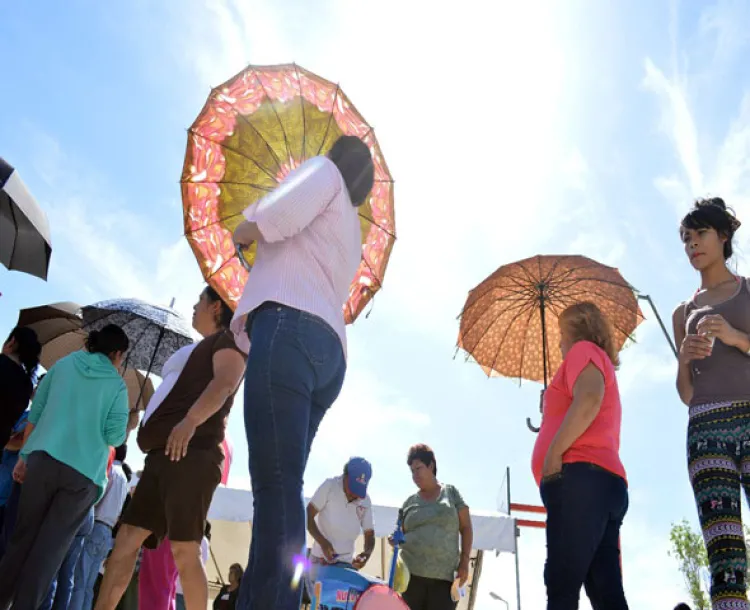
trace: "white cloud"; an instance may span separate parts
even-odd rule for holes
[[[168,305],[174,297],[176,309],[189,318],[195,301],[203,283],[197,264],[184,237],[173,242],[152,217],[129,211],[133,208],[108,183],[110,177],[97,174],[92,170],[94,159],[78,159],[62,152],[62,145],[50,134],[33,125],[27,125],[35,170],[42,179],[49,193],[44,205],[50,215],[53,237],[55,273],[50,276],[75,288],[75,296],[79,299],[81,284],[90,301],[106,298],[139,298],[149,302]]]
[[[741,218],[750,217],[750,102],[750,91],[745,91],[738,103],[736,113],[724,135],[713,145],[717,139],[710,137],[709,126],[714,124],[713,117],[707,118],[704,127],[697,112],[693,110],[688,92],[691,88],[693,75],[685,74],[668,76],[650,59],[646,59],[644,86],[655,95],[659,103],[661,115],[661,128],[672,144],[679,164],[679,173],[655,176],[654,184],[664,198],[672,204],[679,215],[684,214],[691,200],[703,196],[722,196]],[[740,264],[745,265],[744,253],[750,244],[750,233],[741,230],[737,236]],[[726,42],[722,36],[718,36],[715,43],[719,47]],[[722,13],[722,21],[726,26],[728,13]],[[702,90],[711,90],[710,83],[706,83]],[[733,47],[740,43],[736,41],[729,43]],[[707,15],[714,15],[710,10]]]
[[[682,167],[690,192],[695,193],[701,193],[704,188],[704,179],[699,152],[699,146],[697,130],[691,113],[686,88],[677,74],[671,80],[657,67],[651,59],[647,58],[645,62],[645,76],[642,85],[657,96],[661,103],[662,111],[660,128],[671,140],[674,146],[676,155]]]

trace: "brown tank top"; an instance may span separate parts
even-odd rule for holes
[[[717,402],[750,400],[750,356],[733,347],[728,346],[716,339],[711,355],[704,359],[695,361],[691,364],[693,383],[693,394],[691,405],[703,404]],[[685,304],[686,333],[693,334],[697,333],[697,324],[706,315],[720,315],[733,327],[742,332],[750,334],[750,292],[747,279],[742,279],[735,294],[728,299],[718,304],[699,307],[693,299]]]
[[[214,377],[213,357],[219,350],[228,349],[236,351],[245,358],[245,354],[236,346],[232,334],[228,331],[224,330],[203,339],[191,353],[173,388],[149,419],[139,430],[137,438],[140,449],[145,453],[163,449],[172,430],[185,416],[205,390]],[[233,392],[218,411],[197,428],[189,444],[189,448],[204,449],[218,449],[224,439],[227,416],[232,406],[235,393]]]

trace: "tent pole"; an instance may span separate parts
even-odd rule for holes
[[[647,301],[656,317],[658,322],[665,337],[672,350],[672,351],[676,358],[678,355],[678,351],[654,303],[650,295],[638,294],[637,299]]]
[[[520,533],[519,527],[514,522],[515,560],[516,592],[517,604],[517,610],[521,610],[521,599],[520,576],[520,566],[518,548],[518,540]],[[508,513],[511,514],[511,475],[510,468],[509,465],[506,469],[507,495]]]

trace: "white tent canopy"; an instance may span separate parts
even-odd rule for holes
[[[227,577],[229,566],[235,562],[244,566],[247,560],[249,547],[251,543],[251,527],[253,516],[253,497],[251,491],[219,487],[215,493],[208,517],[212,525],[211,556],[207,569],[211,585],[211,593],[213,597]],[[474,530],[474,549],[471,556],[469,578],[467,585],[468,594],[457,606],[457,610],[472,610],[476,594],[476,586],[481,576],[483,551],[491,551],[515,553],[515,519],[505,514],[472,511],[472,522]],[[377,541],[372,557],[362,572],[366,574],[383,580],[387,579],[393,552],[387,542],[387,538],[395,529],[399,508],[394,506],[375,505],[373,509]],[[364,539],[361,535],[355,545],[356,553],[363,551]],[[313,542],[308,535],[308,547]]]
[[[515,519],[505,514],[472,511],[472,521],[474,532],[474,550],[516,553]],[[243,522],[253,522],[253,497],[251,491],[221,487],[216,490],[209,512],[209,520],[214,521]],[[395,530],[399,508],[394,506],[373,505],[376,536],[387,538]]]

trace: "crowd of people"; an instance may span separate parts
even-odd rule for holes
[[[0,481],[1,516],[0,607],[114,609],[140,588],[139,607],[168,608],[178,598],[176,579],[181,583],[180,601],[189,610],[204,610],[209,598],[205,564],[208,508],[221,478],[226,420],[244,378],[244,412],[254,506],[251,546],[246,570],[235,564],[215,603],[217,608],[298,610],[303,592],[295,583],[295,558],[305,552],[307,531],[314,541],[307,582],[312,585],[318,566],[336,564],[361,570],[375,547],[372,505],[366,491],[373,468],[364,458],[351,458],[341,474],[322,483],[305,510],[302,497],[305,468],[318,427],[341,390],[348,365],[343,309],[362,254],[358,211],[373,187],[373,161],[368,147],[356,137],[339,137],[328,155],[312,158],[290,173],[277,189],[247,209],[233,236],[239,250],[257,244],[256,259],[235,312],[210,288],[204,289],[194,309],[193,325],[203,340],[176,351],[164,366],[163,381],[148,404],[136,436],[146,462],[130,494],[124,444],[133,420],[120,370],[130,342],[123,329],[112,324],[90,334],[85,349],[60,359],[33,388],[41,347],[31,329],[15,328],[4,345],[1,366],[0,442],[4,448]],[[558,315],[563,362],[543,396],[543,419],[531,464],[547,514],[547,560],[544,574],[549,610],[574,610],[583,587],[595,608],[626,609],[619,549],[620,530],[628,508],[628,483],[619,452],[622,411],[616,375],[619,360],[608,321],[595,304],[583,301],[570,306]],[[702,276],[699,290],[674,312],[674,333],[680,349],[677,385],[680,398],[689,406],[688,466],[711,565],[711,594],[714,610],[746,608],[746,558],[740,511],[740,488],[746,486],[750,457],[750,285],[727,268],[739,222],[721,199],[700,200],[684,218],[679,231],[691,264]],[[414,445],[406,456],[417,491],[403,503],[403,560],[411,576],[402,597],[411,610],[454,608],[454,589],[468,580],[473,539],[470,510],[456,487],[438,481],[435,455],[427,445]],[[362,533],[364,550],[355,556],[354,542]]]

